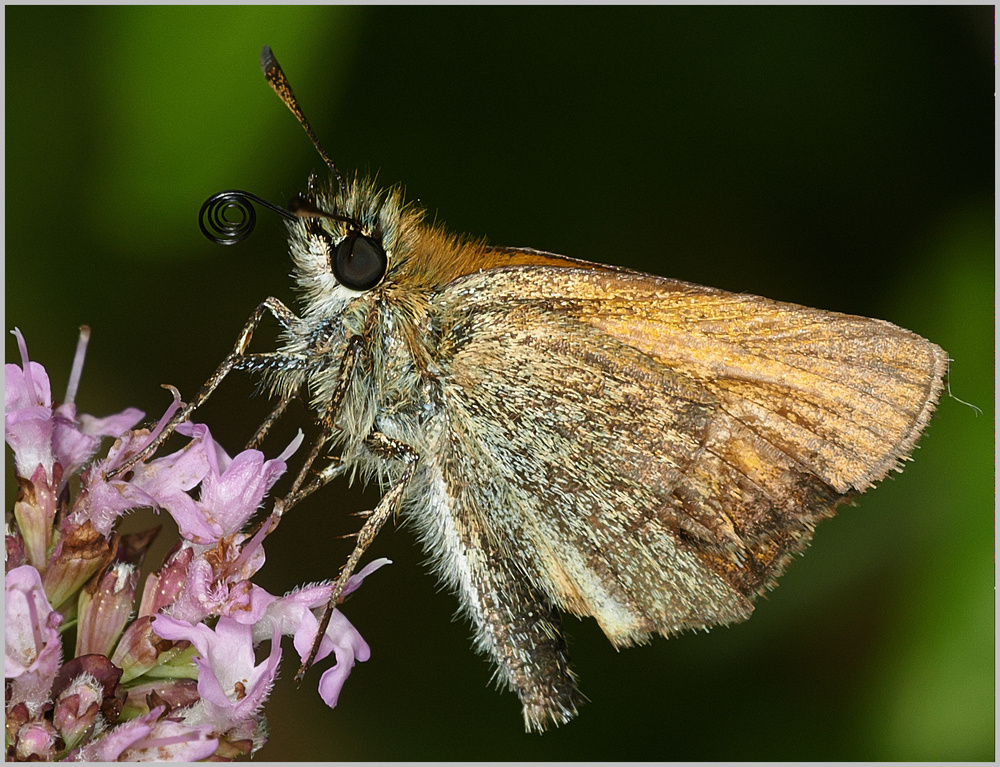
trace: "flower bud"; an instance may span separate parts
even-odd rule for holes
[[[177,667],[164,667],[157,675],[161,677],[177,678],[196,677],[197,673],[188,658],[192,651],[178,659],[184,649],[189,649],[186,642],[176,642],[162,638],[152,631],[153,616],[145,616],[135,620],[124,633],[112,657],[111,662],[123,670],[122,683],[126,683],[146,673],[155,667],[173,663],[181,664]]]
[[[62,736],[67,748],[73,748],[90,735],[99,721],[99,714],[104,695],[103,686],[96,678],[87,673],[83,673],[73,680],[67,688],[60,693],[55,702],[53,717],[53,723]]]
[[[17,529],[12,530],[8,529],[5,538],[5,573],[26,563],[26,553],[24,543]]]
[[[138,613],[139,616],[155,616],[163,607],[173,604],[185,584],[187,579],[188,567],[194,555],[192,548],[184,547],[174,552],[159,573],[147,576]]]
[[[58,734],[52,724],[44,720],[27,722],[18,732],[15,750],[15,758],[19,761],[51,761],[54,757],[57,750]]]
[[[14,516],[23,540],[28,562],[40,570],[44,570],[48,557],[48,549],[52,541],[53,525],[57,509],[56,482],[49,479],[43,466],[39,465],[30,478],[17,477],[18,489],[18,497],[14,506]]]
[[[80,592],[78,607],[78,622],[76,656],[92,654],[110,656],[131,614],[138,577],[138,571],[131,564],[117,563],[102,574],[94,583],[90,584]]]
[[[43,576],[43,583],[51,604],[57,609],[79,590],[107,560],[111,550],[108,540],[99,534],[88,521],[81,525],[64,526],[62,537],[50,559],[48,566]]]

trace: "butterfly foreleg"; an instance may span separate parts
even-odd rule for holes
[[[120,466],[108,473],[111,478],[125,473],[135,465],[151,457],[175,430],[178,425],[188,420],[192,413],[205,402],[228,374],[235,368],[247,369],[276,368],[283,365],[287,368],[297,365],[298,360],[279,353],[247,355],[246,351],[258,326],[266,313],[270,313],[284,329],[290,329],[299,318],[278,299],[270,297],[259,304],[243,328],[233,349],[192,400],[179,409],[155,438],[141,450]]]
[[[297,394],[297,391],[291,395],[281,398],[271,412],[258,428],[246,445],[244,449],[253,449],[258,447],[274,424],[282,416],[288,405]]]

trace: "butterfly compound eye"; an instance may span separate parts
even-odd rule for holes
[[[348,236],[337,245],[331,264],[334,276],[340,284],[352,290],[363,291],[373,288],[381,281],[387,271],[387,256],[380,243],[372,237],[360,236]]]

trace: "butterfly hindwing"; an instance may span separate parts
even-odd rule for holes
[[[947,361],[938,347],[889,323],[828,313],[619,270],[585,268],[505,266],[455,280],[436,297],[450,321],[439,326],[435,365],[440,371],[443,415],[430,469],[437,487],[437,515],[460,542],[463,555],[448,565],[481,642],[522,697],[527,717],[533,689],[555,690],[553,711],[576,700],[554,607],[595,618],[617,646],[645,640],[650,636],[746,619],[755,596],[772,585],[791,556],[808,544],[814,525],[844,499],[874,483],[907,456],[935,403]]]

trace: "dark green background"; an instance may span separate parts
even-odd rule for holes
[[[159,415],[170,399],[158,386],[169,381],[190,396],[228,350],[249,313],[268,294],[293,302],[282,222],[264,213],[254,237],[240,247],[220,248],[203,239],[195,222],[200,203],[214,191],[240,186],[283,204],[322,163],[258,72],[260,45],[272,45],[323,142],[343,169],[371,169],[386,184],[400,182],[453,229],[486,236],[495,244],[531,246],[733,290],[891,320],[937,341],[952,355],[951,392],[984,412],[947,397],[907,471],[821,526],[814,544],[746,624],[616,653],[591,621],[566,620],[572,651],[589,703],[574,723],[543,736],[524,735],[516,698],[489,689],[490,668],[470,650],[468,625],[452,621],[455,599],[438,591],[408,531],[386,530],[370,553],[396,560],[369,580],[344,611],[372,645],[372,659],[355,670],[334,712],[321,705],[311,683],[296,692],[289,660],[268,707],[272,738],[263,759],[785,759],[993,759],[994,750],[993,370],[994,234],[993,10],[982,8],[689,8],[539,9],[6,8],[6,326],[23,329],[33,358],[48,366],[57,398],[64,387],[79,323],[91,325],[93,337],[79,401],[82,411],[103,415],[133,405]],[[361,524],[350,512],[372,507],[377,495],[330,488],[290,516],[270,542],[261,581],[274,592],[335,574],[350,545],[336,538]],[[244,380],[227,384],[201,416],[234,453],[267,409]]]

